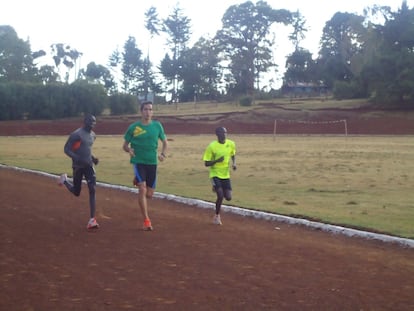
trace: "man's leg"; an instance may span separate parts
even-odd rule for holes
[[[81,192],[81,186],[83,175],[83,170],[79,168],[74,168],[73,171],[73,184],[71,183],[66,179],[65,179],[64,183],[63,183],[70,192],[76,196],[79,196]]]
[[[231,201],[232,197],[232,190],[228,189],[224,190],[224,197],[227,201]]]
[[[143,229],[145,231],[152,231],[153,229],[148,213],[148,202],[147,200],[153,196],[148,193],[151,193],[153,190],[146,185],[146,182],[142,182],[138,184],[139,191],[138,195],[138,199],[139,205],[143,218],[144,218]]]
[[[224,179],[226,180],[222,180],[222,185],[224,192],[224,198],[228,201],[230,201],[232,198],[232,191],[231,180],[229,179]]]
[[[156,183],[156,165],[147,165],[135,164],[134,167],[135,179],[138,181],[137,186],[139,190],[138,197],[138,201],[141,212],[144,219],[143,229],[146,231],[151,231],[153,228],[149,217],[148,208],[148,199],[151,199],[153,195]]]
[[[142,215],[144,218],[145,219],[149,218],[148,215],[147,196],[147,189],[146,182],[142,182],[138,184],[139,193],[138,194],[138,201]]]
[[[90,216],[91,218],[95,218],[96,210],[96,202],[95,185],[91,184],[88,183],[89,193],[89,200],[90,212]]]
[[[95,217],[96,211],[96,176],[95,171],[93,166],[92,166],[85,168],[84,172],[85,178],[87,182],[89,193],[89,201],[90,215],[90,219],[87,225],[87,229],[95,229],[99,228],[99,224],[97,222]]]
[[[217,187],[215,188],[217,197],[216,199],[215,208],[216,215],[219,215],[220,213],[221,207],[223,200],[224,197],[223,192],[223,188],[219,187],[218,189]]]

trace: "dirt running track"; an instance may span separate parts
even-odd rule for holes
[[[50,177],[0,168],[0,311],[133,310],[230,310],[355,311],[414,310],[414,249],[374,240],[347,237],[298,226],[249,218],[227,213],[223,214],[224,225],[220,227],[210,224],[213,211],[157,199],[152,200],[150,210],[155,232],[142,232],[136,193],[98,187],[97,192],[98,221],[102,227],[96,232],[88,233],[85,228],[88,217],[87,191],[85,186],[80,198],[73,197]],[[228,127],[232,133],[272,133],[274,115],[266,122],[261,115],[259,123],[253,114],[245,118],[254,122],[240,124],[222,118],[205,124],[199,121],[162,120],[168,133],[211,133],[218,124]],[[414,134],[413,120],[351,118],[347,115],[335,115],[320,118],[334,120],[347,118],[351,134]],[[65,135],[81,124],[80,120],[65,121],[50,122],[0,122],[0,135]],[[112,120],[98,119],[97,135],[110,134],[122,134],[130,120]]]
[[[84,188],[80,198],[73,197],[50,177],[3,168],[0,172],[1,223],[0,232],[0,311],[95,310],[313,310],[317,311],[348,310],[414,310],[414,249],[383,242],[347,237],[287,224],[260,220],[227,213],[223,215],[224,226],[211,225],[212,210],[196,208],[169,201],[153,199],[150,210],[155,231],[141,232],[136,193],[98,187],[97,194],[98,219],[102,228],[90,234],[85,228],[88,217],[87,193]]]

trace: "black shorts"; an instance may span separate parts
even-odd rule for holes
[[[222,179],[217,177],[213,177],[211,180],[212,184],[215,189],[220,188],[221,188],[224,190],[232,190],[231,181],[230,179]]]
[[[93,166],[89,166],[85,167],[74,167],[73,170],[73,187],[71,191],[73,193],[78,196],[81,192],[82,183],[83,177],[84,177],[87,182],[89,189],[93,189],[95,187],[96,183],[96,176],[95,171]]]
[[[73,168],[73,181],[75,186],[80,186],[83,178],[84,177],[88,184],[95,185],[96,185],[96,176],[95,171],[93,166],[89,166],[85,167],[77,168]]]
[[[157,165],[139,164],[135,164],[133,165],[134,169],[134,173],[135,177],[138,182],[139,183],[146,182],[146,185],[151,188],[154,189],[156,188],[156,181]]]

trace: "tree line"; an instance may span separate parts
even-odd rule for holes
[[[399,9],[393,12],[389,6],[374,6],[365,9],[362,15],[337,11],[325,24],[320,40],[320,49],[316,57],[301,44],[307,33],[306,19],[299,11],[293,12],[283,9],[274,9],[265,1],[247,2],[229,6],[222,18],[222,26],[212,38],[201,37],[190,47],[191,20],[177,4],[167,18],[160,18],[156,7],[151,6],[145,13],[144,23],[150,38],[164,34],[166,38],[166,53],[158,64],[153,64],[149,50],[144,52],[134,36],[128,37],[121,50],[114,50],[105,66],[91,61],[85,68],[77,68],[83,53],[70,46],[62,43],[51,44],[49,52],[52,56],[53,65],[40,65],[49,54],[45,51],[31,51],[30,42],[20,39],[11,25],[0,26],[0,112],[0,120],[12,118],[51,118],[71,116],[86,112],[100,113],[108,106],[113,114],[135,112],[137,98],[154,100],[160,103],[166,102],[166,93],[171,102],[183,102],[197,100],[228,100],[242,97],[257,98],[268,98],[282,95],[296,85],[323,87],[337,99],[364,98],[388,107],[412,108],[414,101],[414,10],[403,0]],[[279,70],[273,58],[276,25],[283,25],[290,30],[288,38],[293,45],[293,52],[287,57],[281,90],[270,89],[262,84],[264,74],[275,73]],[[74,73],[75,81],[69,81],[69,73]]]

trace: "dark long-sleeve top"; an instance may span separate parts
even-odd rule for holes
[[[69,156],[72,160],[72,164],[73,168],[77,168],[91,166],[93,165],[92,156],[92,146],[96,138],[96,134],[92,131],[88,131],[83,127],[76,130],[70,134],[66,143],[65,142],[64,150],[65,154]]]

